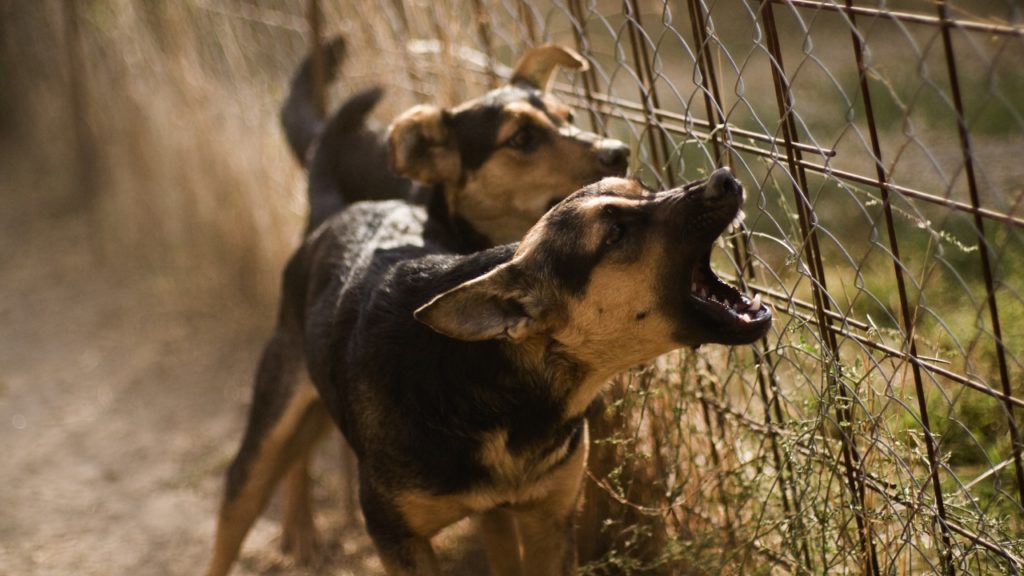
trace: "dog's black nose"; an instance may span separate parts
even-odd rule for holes
[[[743,193],[743,189],[740,183],[733,175],[731,171],[728,167],[723,167],[714,171],[708,179],[704,189],[704,196],[708,199],[714,199],[728,195],[734,195],[742,198]]]
[[[599,142],[598,147],[598,160],[605,166],[611,169],[624,173],[628,166],[630,151],[627,145],[620,141],[612,139],[604,139]]]

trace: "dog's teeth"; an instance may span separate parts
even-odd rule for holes
[[[740,228],[745,219],[745,215],[744,211],[740,210],[736,216],[730,224],[730,228],[734,230]]]
[[[708,296],[707,291],[705,287],[701,286],[698,292],[698,296],[703,299],[707,299]]]
[[[693,282],[691,285],[691,294],[695,294],[698,293],[698,287],[696,282]]]
[[[741,313],[743,314],[739,314],[739,318],[743,321],[748,323],[751,322],[751,317],[746,313]]]
[[[749,306],[749,310],[753,312],[757,312],[761,307],[762,303],[761,302],[760,294],[754,295],[754,297]]]

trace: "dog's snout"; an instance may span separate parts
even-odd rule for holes
[[[624,173],[628,166],[630,151],[627,145],[619,140],[609,139],[603,139],[598,144],[598,160],[605,166],[616,171]]]
[[[738,180],[734,177],[730,169],[726,167],[722,167],[713,172],[709,178],[704,190],[704,196],[708,199],[716,199],[724,197],[728,195],[742,196],[743,191],[742,186]]]

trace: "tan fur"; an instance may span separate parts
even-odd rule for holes
[[[520,544],[520,537],[515,517],[508,509],[496,508],[483,513],[477,519],[477,527],[482,536],[493,576],[524,576],[522,569],[522,550]]]
[[[506,118],[497,135],[497,141],[501,142],[507,140],[517,131],[526,124],[530,124],[548,131],[557,129],[564,121],[559,119],[558,124],[545,114],[527,102],[513,102],[505,107],[503,111]]]
[[[304,454],[289,470],[285,482],[286,489],[285,508],[283,518],[281,547],[283,552],[291,554],[300,565],[309,563],[315,558],[319,545],[311,504],[312,479],[309,472],[311,456],[311,451]]]
[[[486,234],[497,245],[519,240],[546,211],[552,199],[552,190],[573,190],[582,182],[594,181],[601,177],[588,162],[580,162],[580,156],[590,153],[573,138],[575,129],[567,126],[557,127],[549,122],[538,125],[548,132],[552,140],[542,151],[527,155],[510,148],[498,149],[481,169],[469,175],[463,187],[452,192],[460,215]],[[511,122],[521,122],[523,118],[515,118]]]
[[[599,185],[603,189],[609,188],[624,196],[634,196],[641,197],[647,193],[636,181],[623,178],[609,177],[602,179]],[[583,211],[588,219],[595,220],[598,216],[598,212],[608,205],[627,207],[633,205],[633,201],[628,198],[617,199],[601,198],[594,198],[580,203],[578,209]],[[516,251],[515,259],[520,259],[537,250],[538,246],[545,234],[543,226],[537,226],[530,230],[521,240]],[[591,247],[595,245],[601,233],[597,226],[589,226],[577,232],[588,237],[583,240],[585,244]]]
[[[425,183],[434,183],[457,180],[461,171],[459,155],[452,145],[442,121],[443,110],[435,106],[417,105],[400,115],[391,125],[388,132],[389,148],[389,157],[392,169],[397,173]]]
[[[590,66],[582,56],[573,50],[555,44],[546,44],[527,52],[518,63],[512,75],[513,81],[523,81],[539,88],[546,88],[555,69],[559,66],[586,71]]]
[[[494,508],[499,505],[510,505],[511,509],[547,500],[554,493],[563,494],[565,489],[560,485],[576,476],[570,470],[585,463],[587,443],[581,440],[570,459],[562,463],[553,471],[547,466],[538,469],[531,481],[525,483],[515,482],[497,483],[486,488],[453,495],[434,495],[414,490],[403,492],[398,498],[399,506],[406,520],[417,535],[431,537],[444,527],[470,515]],[[524,466],[523,461],[516,462],[504,446],[504,432],[494,434],[484,450],[483,462],[500,477]],[[561,458],[565,457],[564,449],[560,451]]]
[[[283,415],[261,444],[258,454],[252,461],[252,468],[242,489],[232,500],[225,500],[220,512],[213,556],[206,576],[223,576],[227,574],[250,527],[265,506],[281,476],[296,460],[302,458],[324,431],[328,421],[325,409],[316,391],[309,382],[303,382],[291,397]]]
[[[416,567],[415,570],[409,570],[404,566],[385,557],[382,561],[386,573],[390,576],[441,576],[440,568],[435,554],[428,540],[423,538],[412,541],[410,550],[412,565]]]
[[[403,492],[396,499],[406,523],[418,537],[426,541],[442,529],[470,515],[497,510],[510,516],[503,518],[490,517],[482,526],[491,530],[491,535],[517,533],[522,537],[522,550],[526,553],[522,560],[522,575],[569,575],[563,571],[565,554],[573,554],[563,532],[567,529],[569,520],[578,506],[589,443],[589,438],[585,424],[575,452],[555,468],[538,467],[536,476],[527,482],[497,483],[486,488],[453,495],[435,495],[415,490]],[[494,435],[484,449],[483,462],[499,476],[522,468],[523,464],[508,454],[504,444],[504,435],[499,432]],[[506,574],[515,574],[515,560],[519,542],[506,542],[512,549],[499,545],[489,554],[501,558]],[[398,570],[393,574],[405,574]]]
[[[581,299],[569,301],[566,317],[572,320],[554,334],[553,338],[568,349],[593,370],[584,383],[574,385],[566,411],[570,415],[582,414],[598,391],[611,376],[679,346],[672,339],[672,322],[656,312],[655,295],[649,288],[656,268],[651,253],[660,248],[648,247],[640,261],[627,266],[603,265],[594,270],[586,292]]]
[[[536,480],[549,472],[552,467],[568,455],[569,443],[568,438],[563,445],[545,456],[543,460],[534,462],[531,454],[514,456],[508,451],[508,431],[502,429],[488,434],[483,441],[483,448],[480,461],[491,470],[499,484],[510,485],[516,485],[526,479],[528,483]]]

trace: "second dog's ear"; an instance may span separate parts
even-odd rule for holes
[[[536,88],[546,91],[554,72],[559,66],[579,70],[587,70],[589,66],[587,61],[577,52],[568,48],[553,44],[547,44],[530,50],[524,54],[516,64],[511,79],[512,84],[525,83]]]
[[[449,127],[446,121],[446,112],[437,106],[419,105],[406,111],[393,121],[388,130],[389,157],[392,170],[398,175],[428,184],[457,180],[460,168],[460,160],[458,152],[452,144]]]
[[[535,333],[542,325],[528,309],[529,305],[521,291],[516,288],[515,274],[510,266],[505,265],[443,293],[415,311],[415,318],[440,333],[459,340],[474,341],[497,339],[520,341]]]

